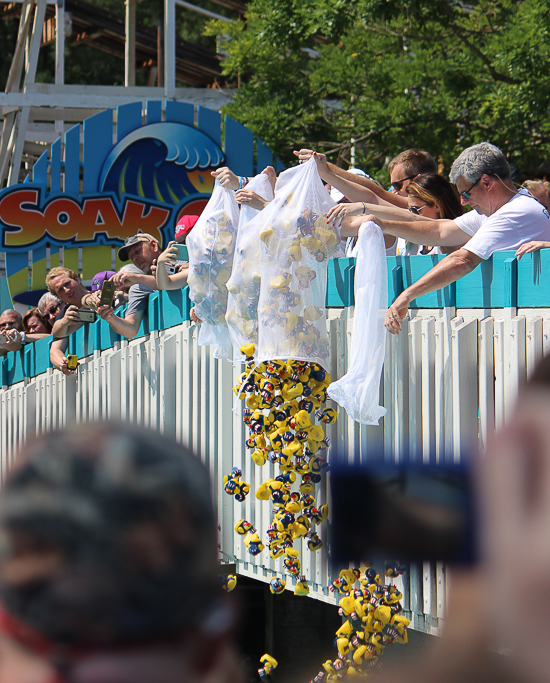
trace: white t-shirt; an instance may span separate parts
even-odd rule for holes
[[[495,251],[512,250],[531,240],[537,240],[550,241],[550,216],[546,208],[528,193],[525,189],[521,188],[509,201],[489,217],[480,214],[476,211],[471,211],[454,219],[459,228],[473,237],[462,247],[484,259],[488,259]]]

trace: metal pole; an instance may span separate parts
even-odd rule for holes
[[[175,4],[174,0],[165,0],[165,14],[164,37],[164,93],[166,98],[174,98],[175,94],[176,81],[175,74],[175,37],[176,33],[175,28]]]

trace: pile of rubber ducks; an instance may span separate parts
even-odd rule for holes
[[[245,401],[243,419],[248,428],[247,446],[250,450],[253,462],[261,467],[267,462],[278,464],[279,474],[262,482],[256,490],[256,499],[271,502],[274,514],[267,532],[267,546],[272,559],[282,558],[285,570],[296,579],[295,595],[307,595],[309,591],[306,579],[301,572],[300,552],[292,546],[297,539],[307,539],[307,547],[312,553],[321,548],[323,543],[315,528],[328,518],[328,505],[317,505],[316,487],[329,467],[325,456],[331,440],[325,435],[324,425],[335,423],[338,411],[323,406],[327,399],[327,388],[331,381],[330,375],[318,364],[293,360],[283,361],[273,360],[257,364],[254,359],[255,348],[252,343],[239,348],[246,359],[246,368],[234,389],[238,398]],[[257,556],[265,547],[257,531],[249,521],[240,519],[235,526],[235,532],[242,536],[250,554]],[[243,501],[250,486],[240,479],[241,471],[235,468],[224,479],[225,491]],[[275,594],[282,592],[287,582],[277,578],[271,582],[270,589]]]
[[[340,573],[339,578],[333,581],[329,589],[337,595],[343,595],[339,600],[339,613],[344,620],[341,626],[336,632],[335,644],[338,652],[337,658],[333,661],[329,660],[323,663],[321,670],[309,683],[333,682],[346,678],[367,677],[381,667],[380,657],[387,645],[407,643],[407,630],[410,620],[402,614],[403,610],[401,603],[402,594],[396,586],[391,583],[384,585],[380,576],[372,566],[360,569],[343,569]],[[397,562],[387,562],[385,568],[385,577],[394,578],[404,573],[405,567]]]

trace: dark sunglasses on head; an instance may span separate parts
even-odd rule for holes
[[[405,181],[410,180],[411,180],[416,177],[416,175],[412,175],[397,181],[392,182],[392,187],[396,189],[398,192],[401,191],[402,186]]]

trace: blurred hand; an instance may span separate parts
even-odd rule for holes
[[[485,457],[481,459],[480,486],[480,499],[483,525],[480,546],[484,555],[487,586],[486,597],[492,622],[492,636],[495,643],[514,647],[509,666],[515,666],[521,681],[535,683],[547,681],[550,668],[550,649],[548,645],[548,615],[550,611],[550,420],[550,386],[528,389],[519,399],[517,407],[505,426],[489,444]]]
[[[62,319],[61,318],[61,323],[65,325],[77,323],[80,323],[79,308],[74,305],[70,305],[66,310]]]
[[[117,273],[110,278],[110,282],[111,281],[115,283],[115,288],[118,289],[128,288],[129,287],[136,283],[132,273],[126,271],[122,271]]]
[[[388,309],[385,320],[385,326],[390,333],[395,334],[400,334],[402,323],[407,314],[410,302],[408,296],[404,291],[402,294],[398,296]]]
[[[177,243],[174,241],[170,241],[166,249],[158,256],[157,260],[157,266],[168,261],[176,260],[179,259],[179,251],[177,247]]]
[[[271,166],[267,166],[262,172],[263,174],[267,174],[269,177],[270,182],[274,191],[275,188],[276,181],[277,179],[277,175],[275,169]]]
[[[237,191],[235,196],[237,203],[246,205],[258,210],[262,210],[269,202],[261,197],[256,193],[250,190],[242,189]]]
[[[515,255],[518,261],[519,261],[524,254],[529,253],[545,248],[550,248],[550,242],[542,241],[530,241],[520,246],[517,250]]]
[[[293,151],[293,154],[297,156],[299,159],[301,163],[307,161],[311,158],[314,153],[314,151],[309,149],[301,149],[298,151]]]
[[[348,216],[356,216],[364,214],[365,206],[363,202],[358,202],[356,203],[342,203],[332,207],[327,214],[327,223],[331,222],[336,223],[344,218]]]
[[[56,369],[60,371],[65,375],[68,376],[73,374],[77,371],[76,370],[72,370],[68,368],[68,362],[67,358],[64,358]],[[80,362],[77,364],[80,365]]]
[[[223,187],[230,189],[237,190],[239,186],[239,180],[238,176],[231,171],[228,167],[223,167],[211,172],[211,175],[218,179],[218,180]]]
[[[198,318],[198,317],[195,312],[195,308],[193,306],[190,311],[190,318],[193,322],[198,323],[202,323],[202,320]]]
[[[98,314],[102,319],[107,320],[113,317],[115,317],[114,314],[113,309],[111,306],[103,305],[98,308],[97,311]]]

